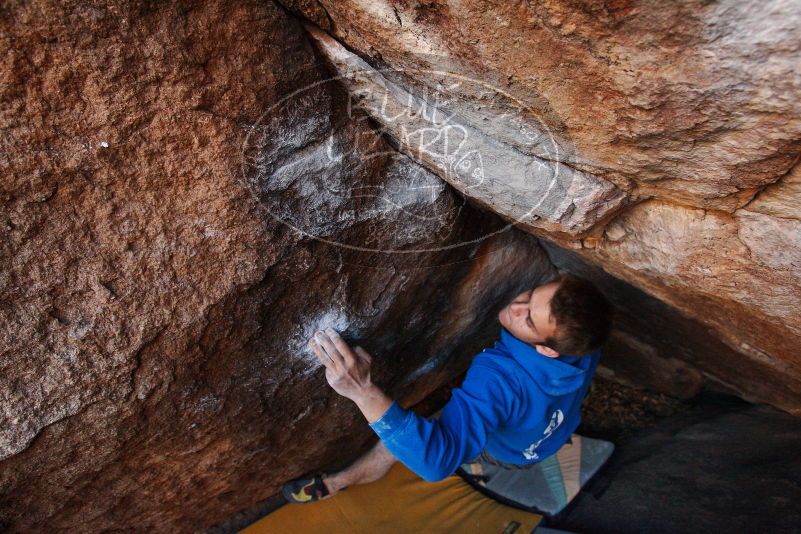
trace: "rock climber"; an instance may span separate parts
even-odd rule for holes
[[[403,408],[370,380],[371,357],[361,346],[351,347],[332,329],[319,330],[308,343],[325,368],[326,381],[335,391],[354,401],[380,439],[375,446],[348,467],[338,472],[289,481],[282,488],[282,495],[291,503],[307,503],[330,497],[350,485],[368,483],[382,478],[398,459],[426,481],[438,481],[452,474],[464,463],[485,462],[517,468],[539,462],[558,451],[569,439],[580,423],[580,408],[600,358],[600,348],[609,336],[613,314],[610,303],[591,282],[569,273],[562,273],[554,280],[519,294],[499,312],[500,338],[494,345],[475,356],[460,387],[455,389],[437,418],[427,419]]]

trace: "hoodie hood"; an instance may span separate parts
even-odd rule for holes
[[[540,353],[532,346],[516,338],[505,328],[501,326],[501,336],[495,348],[512,356],[516,361],[548,395],[559,396],[574,392],[584,384],[585,374],[592,364],[591,355],[576,357],[561,355],[556,358],[551,358]]]

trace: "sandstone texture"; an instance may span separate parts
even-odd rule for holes
[[[488,155],[507,149],[517,153],[513,158],[483,158],[485,180],[477,187],[466,187],[445,168],[427,167],[476,200],[533,233],[566,247],[700,322],[737,355],[733,360],[718,354],[711,366],[698,362],[706,374],[747,397],[801,414],[801,258],[800,171],[801,133],[801,40],[801,15],[795,2],[632,2],[413,2],[320,0],[316,3],[283,2],[288,8],[306,16],[391,83],[389,93],[403,92],[441,107],[444,115],[486,141]],[[548,216],[530,217],[531,194],[516,194],[524,188],[517,159],[544,162],[528,183],[545,195],[542,183],[556,183],[575,204],[547,203]],[[333,68],[380,124],[385,107],[360,96],[367,81],[353,82],[341,55],[319,38]],[[426,165],[418,147],[433,143],[402,143],[404,127],[417,131],[420,118],[396,113],[388,135],[401,138],[399,149]],[[574,174],[592,187],[575,187]],[[440,125],[440,136],[455,127]],[[516,195],[521,205],[509,202]]]
[[[331,325],[375,355],[374,379],[406,404],[416,401],[467,365],[472,354],[498,332],[484,329],[492,310],[526,286],[545,281],[556,272],[535,239],[508,228],[498,217],[477,211],[437,177],[388,145],[362,115],[349,112],[345,93],[337,85],[320,83],[328,77],[300,23],[271,2],[51,2],[5,4],[0,12],[1,133],[0,236],[0,530],[14,532],[199,532],[253,503],[276,494],[281,483],[313,469],[338,467],[366,448],[373,435],[355,406],[325,385],[323,370],[305,344],[315,329]]]
[[[330,390],[306,341],[317,328],[331,326],[374,354],[374,380],[409,407],[465,369],[471,356],[497,335],[496,311],[519,291],[551,279],[560,267],[593,278],[618,306],[619,322],[604,357],[604,374],[687,399],[708,383],[801,414],[801,216],[799,17],[791,2],[546,2],[542,3],[222,0],[171,2],[6,2],[0,9],[0,528],[12,532],[198,532],[275,495],[282,482],[308,472],[341,467],[369,446],[374,436],[353,404]]]
[[[341,76],[336,79],[347,87],[353,103],[380,123],[382,133],[389,135],[401,149],[447,181],[462,193],[521,225],[533,225],[552,232],[578,233],[590,229],[592,224],[620,206],[624,198],[623,193],[610,183],[548,159],[549,138],[545,136],[536,146],[537,152],[529,154],[497,140],[497,132],[459,116],[447,107],[447,103],[434,101],[430,95],[420,98],[400,87],[328,35],[312,26],[307,26],[319,47]],[[468,82],[444,78],[441,83],[455,85],[460,92]],[[500,122],[513,127],[512,120]]]

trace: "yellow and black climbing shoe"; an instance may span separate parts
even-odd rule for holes
[[[296,479],[288,482],[284,484],[281,490],[282,495],[288,502],[302,504],[316,501],[328,498],[330,495],[328,490],[323,482],[322,475],[316,475],[312,478]]]

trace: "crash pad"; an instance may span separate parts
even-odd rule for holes
[[[243,534],[307,533],[311,534],[344,532],[356,534],[395,533],[445,533],[462,532],[496,534],[528,534],[537,526],[542,516],[503,505],[481,494],[456,474],[438,482],[426,482],[398,461],[385,477],[370,484],[353,486],[330,498],[307,504],[287,504],[243,530]]]
[[[561,513],[604,465],[612,454],[614,446],[611,442],[584,437],[574,433],[570,440],[561,447],[558,452],[539,462],[512,467],[497,465],[492,459],[481,456],[476,461],[463,464],[457,472],[474,481],[474,485],[484,493],[498,500],[535,513],[539,513],[550,519]]]

